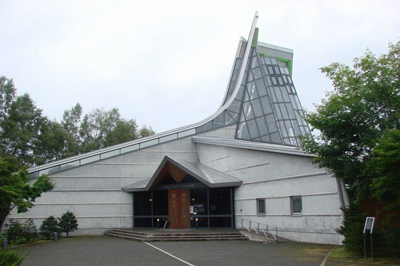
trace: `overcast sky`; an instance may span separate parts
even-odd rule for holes
[[[95,108],[118,108],[124,118],[135,119],[139,125],[150,125],[158,133],[167,130],[197,122],[213,114],[218,108],[223,98],[240,36],[247,38],[255,11],[259,11],[259,41],[294,49],[293,79],[301,101],[306,110],[314,110],[314,104],[320,103],[326,92],[332,89],[330,81],[317,69],[333,62],[351,64],[353,58],[363,55],[367,48],[376,54],[387,53],[389,43],[400,41],[400,0],[297,1],[293,0],[231,1],[98,1],[14,1],[0,0],[0,74],[13,79],[19,94],[28,93],[48,118],[60,120],[64,111],[79,102],[87,113]]]

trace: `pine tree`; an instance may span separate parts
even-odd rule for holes
[[[60,219],[59,217],[59,222],[58,226],[59,226],[61,232],[65,232],[67,235],[67,237],[69,237],[69,233],[78,229],[78,225],[77,220],[75,216],[72,212],[67,211],[67,212],[62,215]]]
[[[58,232],[58,224],[57,220],[54,216],[50,216],[43,221],[41,226],[40,227],[40,235],[47,239],[50,239],[52,235],[53,232]]]

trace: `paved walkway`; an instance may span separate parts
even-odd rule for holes
[[[57,242],[53,242],[28,246],[20,249],[25,252],[32,250],[21,266],[52,266],[65,265],[96,266],[103,265],[107,266],[122,265],[141,265],[146,266],[159,265],[183,266],[187,265],[204,266],[220,266],[235,265],[239,266],[264,265],[293,265],[297,266],[320,265],[329,251],[329,246],[294,243],[264,244],[248,241],[224,241],[194,242],[161,242],[145,243],[104,236],[95,237],[78,237],[66,239],[62,239]]]

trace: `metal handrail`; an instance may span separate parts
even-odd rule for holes
[[[271,226],[270,226],[267,224],[257,222],[253,222],[250,220],[242,219],[242,229],[247,229],[248,232],[252,233],[252,228],[258,236],[260,231],[264,234],[264,236],[268,238],[268,232],[273,237],[275,242],[278,242],[277,236],[278,234],[278,229],[275,225],[275,233],[271,230]],[[252,223],[257,224],[257,227],[253,226],[253,229],[252,227]],[[246,226],[245,220],[246,221],[248,226]],[[260,225],[261,225],[261,229],[260,230]],[[265,227],[265,231],[264,229]]]

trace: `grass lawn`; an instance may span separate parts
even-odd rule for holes
[[[360,256],[351,252],[347,251],[344,247],[338,247],[333,249],[328,259],[330,260],[349,261],[363,263],[379,264],[392,265],[400,265],[400,258],[398,257],[382,257],[371,259],[370,256],[369,250],[367,250],[367,257],[369,257],[365,260],[363,256]]]

